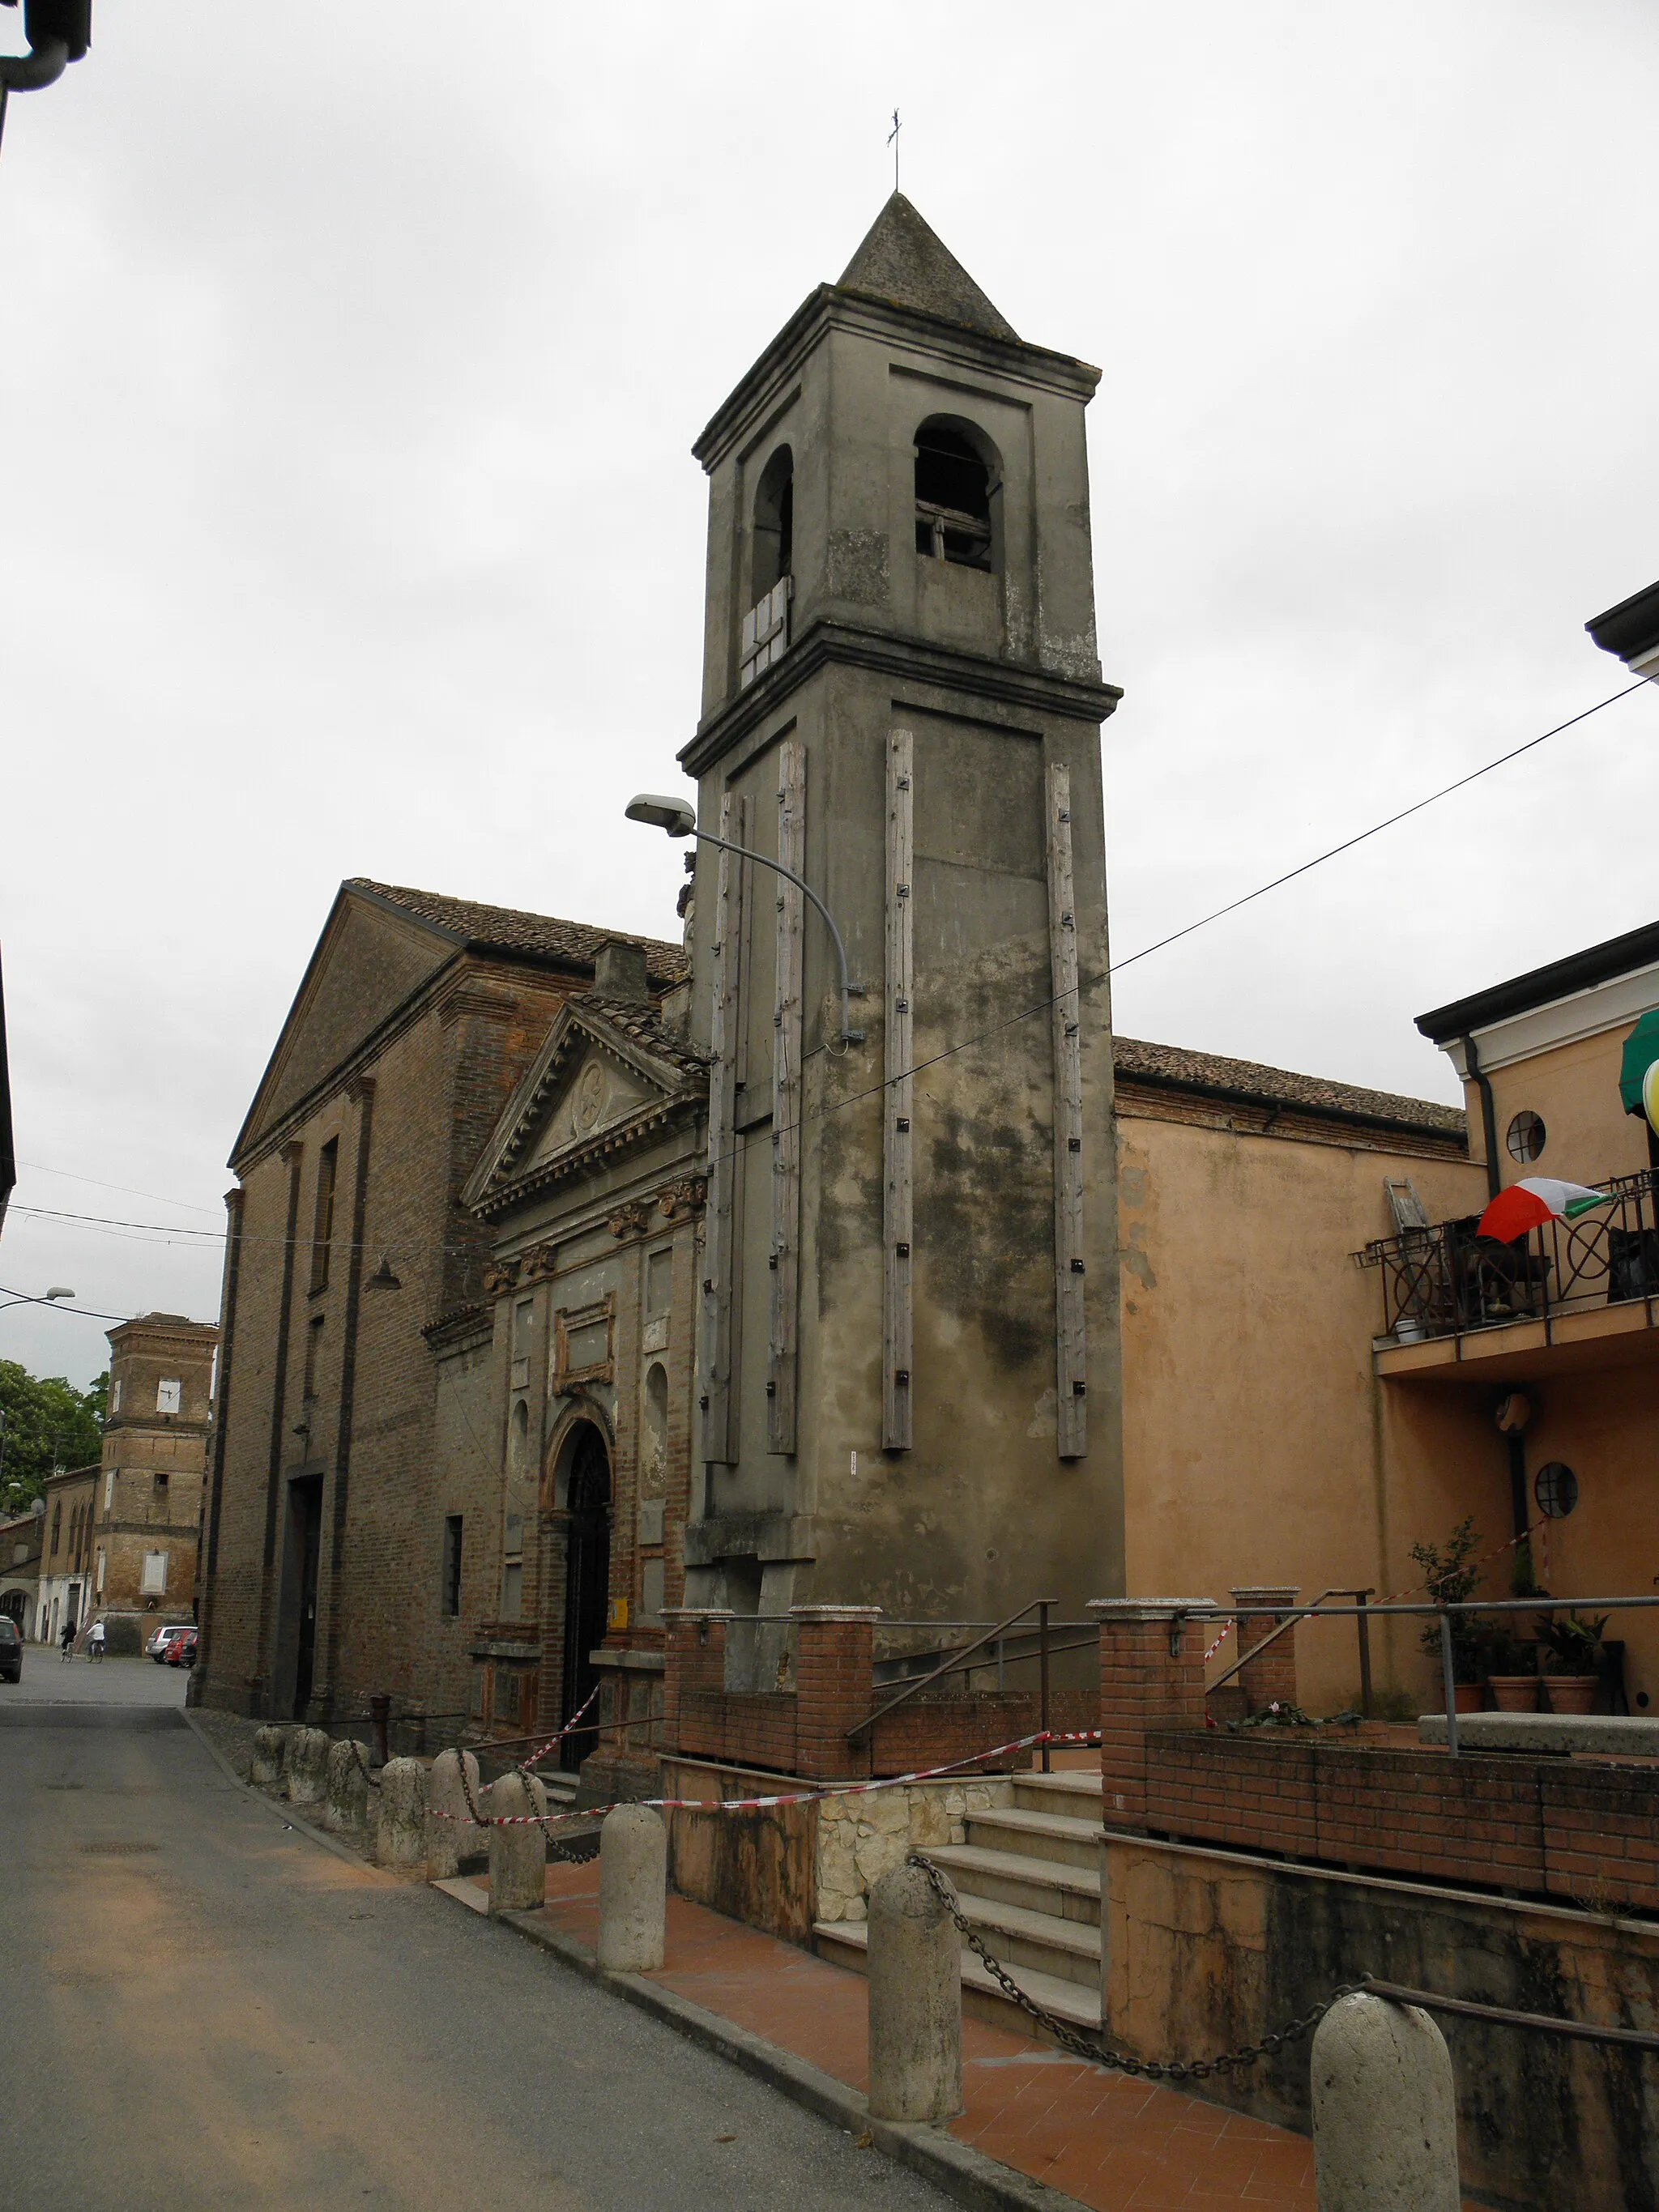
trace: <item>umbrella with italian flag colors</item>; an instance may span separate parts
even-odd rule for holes
[[[1479,1220],[1476,1234],[1509,1243],[1551,1219],[1572,1220],[1595,1206],[1612,1203],[1613,1194],[1555,1178],[1528,1176],[1503,1189],[1489,1204]]]

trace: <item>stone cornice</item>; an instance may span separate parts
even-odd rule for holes
[[[914,308],[899,307],[864,294],[823,283],[810,295],[732,391],[693,444],[693,455],[711,472],[734,445],[742,444],[755,424],[772,410],[781,388],[798,376],[803,362],[831,328],[848,330],[949,362],[962,369],[1088,401],[1099,384],[1101,371],[1079,360],[1016,339],[1002,339]]]
[[[897,635],[820,620],[767,672],[704,722],[678,758],[689,775],[700,775],[780,708],[797,686],[823,666],[832,664],[860,667],[886,675],[898,684],[975,695],[1015,708],[1098,725],[1110,715],[1123,695],[1121,687],[984,657]]]
[[[664,1134],[678,1124],[695,1118],[706,1107],[706,1093],[702,1090],[651,1103],[636,1114],[599,1131],[586,1142],[535,1165],[476,1200],[471,1210],[482,1219],[491,1219],[531,1197],[604,1161],[632,1153],[654,1137]]]

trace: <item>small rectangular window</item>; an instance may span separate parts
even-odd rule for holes
[[[146,1595],[161,1595],[166,1593],[168,1554],[164,1551],[147,1552],[143,1557],[142,1573],[141,1594]],[[100,1552],[99,1560],[100,1583],[101,1588],[103,1556]]]
[[[306,1401],[313,1401],[317,1395],[317,1378],[325,1317],[320,1313],[311,1316],[307,1335],[304,1369],[303,1395]]]
[[[104,1504],[104,1509],[106,1515],[112,1510],[113,1502],[118,1470],[114,1467],[106,1471]]]
[[[665,1247],[649,1254],[647,1262],[647,1316],[648,1319],[666,1318],[671,1304],[673,1253],[672,1247]]]
[[[446,1516],[444,1526],[441,1599],[441,1610],[445,1617],[456,1618],[461,1612],[461,1579],[463,1539],[463,1516]]]
[[[109,1403],[109,1410],[112,1416],[118,1414],[121,1407],[122,1382],[119,1377],[113,1381],[111,1388]]]
[[[105,1584],[106,1553],[100,1547],[96,1555],[96,1593],[101,1598]],[[165,1589],[165,1576],[160,1587]]]
[[[179,1413],[181,1403],[181,1382],[179,1379],[168,1378],[158,1381],[156,1409],[159,1413],[169,1415]]]
[[[523,1571],[521,1561],[513,1560],[506,1564],[503,1573],[501,1617],[506,1620],[516,1620],[521,1617]]]
[[[338,1139],[334,1137],[322,1146],[319,1157],[314,1218],[310,1288],[313,1292],[325,1289],[328,1285],[338,1153]]]

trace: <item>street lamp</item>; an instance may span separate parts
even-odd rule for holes
[[[850,1023],[850,999],[856,988],[850,983],[845,945],[837,925],[823,900],[801,877],[779,861],[698,829],[694,811],[681,799],[653,794],[638,794],[625,808],[626,819],[662,829],[672,840],[690,837],[772,869],[798,887],[821,915],[831,936],[839,965],[842,1020],[840,1040],[843,1046],[864,1042],[865,1031],[853,1029]]]
[[[84,58],[91,41],[91,0],[23,0],[25,36],[31,52],[27,54],[0,56],[0,134],[3,137],[9,93],[44,88],[56,81],[69,63]],[[0,4],[15,6],[18,0],[0,0]]]
[[[77,1293],[71,1288],[59,1285],[50,1288],[43,1297],[23,1294],[14,1295],[0,1304],[0,1312],[20,1304],[47,1304],[53,1302],[73,1298]],[[9,0],[0,0],[0,4],[9,4]]]

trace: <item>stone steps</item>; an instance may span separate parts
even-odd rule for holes
[[[997,1807],[984,1810],[970,1810],[963,1815],[966,1841],[1024,1857],[1098,1873],[1101,1845],[1101,1821],[1097,1812],[1092,1819],[1030,1810],[1018,1807]]]
[[[924,1847],[922,1855],[949,1876],[969,1927],[1022,1989],[1067,2027],[1099,2028],[1102,1980],[1100,1776],[1080,1771],[1050,1775],[1023,1774],[1013,1777],[1013,1805],[966,1810],[962,1816],[964,1842]],[[1005,1993],[974,1954],[963,1947],[961,1967],[964,2010],[1019,2032],[1038,2035],[1042,2032]],[[863,1970],[867,1958],[867,1924],[861,1923],[817,1923],[813,1934],[819,1954]]]
[[[1012,1852],[966,1844],[925,1848],[924,1855],[946,1872],[958,1893],[993,1903],[1020,1907],[1098,1930],[1101,1913],[1101,1875],[1054,1861],[1037,1861]]]
[[[1003,1957],[1018,1984],[1037,2002],[1069,2027],[1092,2031],[1100,2026],[1098,1978],[1091,1990],[1078,1982],[1024,1965],[1014,1966]],[[964,2010],[1003,2027],[1035,2035],[1041,2031],[1004,1993],[976,1958],[964,1950],[962,1968]],[[817,1954],[860,1972],[866,1972],[868,1945],[867,1923],[816,1923],[813,1932]],[[988,1948],[1002,1957],[987,1933]]]

